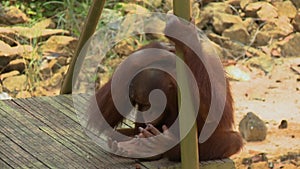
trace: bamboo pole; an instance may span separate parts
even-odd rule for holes
[[[76,72],[74,75],[74,71],[76,61],[82,60],[78,58],[81,51],[83,47],[88,40],[93,34],[95,31],[98,24],[98,21],[101,15],[103,8],[104,8],[105,0],[94,0],[89,10],[89,12],[83,28],[83,30],[80,36],[78,44],[76,49],[75,54],[72,58],[69,66],[68,71],[64,80],[62,86],[60,93],[63,94],[68,94],[72,93],[72,83],[73,75],[77,76],[76,75]],[[80,67],[76,67],[76,69],[80,69],[82,63],[76,64],[76,65],[80,66]]]
[[[198,144],[197,131],[197,127],[196,120],[190,131],[183,140],[182,140],[180,144],[181,148],[181,167],[184,169],[199,169],[199,163]],[[175,0],[173,1],[174,13],[175,15],[189,21],[191,20],[191,4],[190,0]],[[186,99],[190,99],[191,100],[191,92],[189,89],[188,81],[186,76],[185,75],[185,71],[183,67],[179,66],[181,64],[177,64],[176,67],[177,72],[177,76],[179,83],[183,84],[183,87],[186,87],[185,92],[189,93],[188,94],[188,98],[184,98]],[[195,115],[195,112],[183,112],[179,114],[180,133],[182,131],[183,125],[186,125],[187,121],[183,121],[183,116],[190,116]],[[180,58],[184,60],[183,52],[182,52],[178,46],[174,46],[176,47],[176,53]],[[179,98],[178,102],[180,103],[180,97],[177,98]],[[189,103],[192,103],[190,100]],[[191,110],[193,109],[188,109]]]

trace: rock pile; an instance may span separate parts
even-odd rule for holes
[[[196,23],[201,29],[205,31],[208,37],[219,46],[223,56],[233,58],[260,56],[285,57],[299,56],[300,50],[298,46],[300,39],[299,31],[300,25],[300,5],[298,0],[267,0],[263,1],[253,0],[228,0],[223,2],[219,2],[212,0],[205,0],[198,4],[200,6],[198,14],[196,17]]]
[[[55,24],[49,19],[47,19],[37,23],[31,27],[15,26],[15,24],[20,24],[28,22],[26,15],[16,8],[11,7],[11,8],[4,10],[0,10],[0,81],[0,93],[4,92],[13,97],[25,97],[45,95],[51,95],[58,94],[63,77],[65,74],[73,52],[77,42],[76,38],[69,36],[69,31],[59,29],[55,29]]]

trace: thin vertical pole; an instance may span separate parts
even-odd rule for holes
[[[184,139],[182,140],[180,144],[181,148],[181,167],[184,169],[199,169],[199,163],[198,144],[197,131],[197,127],[196,120],[191,129]],[[174,14],[179,17],[189,21],[191,20],[191,4],[190,0],[174,0],[173,3],[174,9]],[[179,65],[181,64],[177,64],[176,67],[177,72],[177,76],[179,83],[183,84],[183,87],[186,87],[185,92],[187,92],[188,98],[183,98],[186,99],[190,99],[191,101],[191,92],[189,88],[187,77],[185,76],[185,72],[184,68]],[[180,131],[182,131],[183,125],[188,122],[182,120],[184,115],[185,116],[191,116],[197,114],[194,112],[180,112],[179,115],[179,119]],[[176,53],[180,58],[184,60],[184,57],[183,53],[178,46],[174,46],[176,47]],[[179,100],[178,101],[180,106],[180,96],[179,98],[178,96]],[[187,102],[191,103],[193,102],[189,101]],[[193,109],[188,109],[191,110]]]
[[[75,54],[72,58],[69,66],[68,71],[64,80],[62,86],[60,93],[63,94],[68,94],[72,93],[72,85],[73,73],[76,77],[76,74],[74,74],[75,62],[76,66],[80,66],[83,64],[81,63],[76,63],[76,61],[81,59],[78,59],[80,53],[83,47],[88,40],[93,34],[95,31],[98,24],[98,21],[101,15],[103,8],[104,8],[105,0],[94,0],[89,10],[89,12],[83,28],[83,30],[80,36],[78,44],[76,49]],[[81,68],[77,67],[76,69],[80,69]]]

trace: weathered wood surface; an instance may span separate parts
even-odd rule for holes
[[[162,160],[151,162],[136,162],[136,160],[117,157],[110,154],[104,151],[85,135],[79,123],[74,109],[72,97],[62,95],[54,97],[46,97],[19,99],[0,101],[0,169],[5,168],[90,168],[102,168],[106,169],[110,168],[114,169],[125,168],[135,168],[137,163],[142,168],[180,168],[180,164]],[[234,168],[232,161],[218,161],[220,162],[204,163],[201,164],[201,169],[214,168],[224,169],[229,168]],[[83,102],[86,99],[82,98]]]

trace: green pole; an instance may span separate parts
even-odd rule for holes
[[[72,93],[72,82],[75,64],[78,59],[80,53],[83,47],[88,40],[93,34],[95,31],[98,24],[98,21],[101,15],[103,8],[104,8],[105,0],[94,0],[89,10],[89,12],[83,28],[83,30],[80,36],[78,44],[76,49],[75,54],[72,58],[69,66],[68,71],[64,80],[62,86],[60,93],[63,94],[68,94]],[[78,67],[82,65],[82,63],[78,64],[77,62]],[[81,68],[76,68],[79,69]]]
[[[199,169],[199,163],[198,146],[198,142],[197,127],[196,120],[190,131],[186,136],[181,142],[180,144],[181,148],[181,167],[184,169]],[[189,21],[191,20],[191,4],[190,0],[174,0],[173,2],[174,10],[174,14],[179,17]],[[188,98],[184,98],[186,99],[190,99],[191,101],[191,92],[189,88],[188,81],[186,78],[184,68],[180,66],[177,64],[176,68],[177,72],[177,76],[178,80],[183,86]],[[196,112],[181,112],[179,115],[180,132],[182,131],[183,125],[186,125],[187,121],[182,120],[184,116],[188,116],[190,117],[196,114],[194,113]],[[180,58],[184,60],[183,52],[182,52],[178,46],[174,46],[176,47],[176,53]],[[196,111],[191,108],[188,108],[188,110],[194,111]],[[180,97],[177,98],[179,98],[178,102],[180,103]],[[189,101],[188,102],[192,104],[192,103],[193,102]],[[190,105],[188,105],[192,107],[194,106]],[[195,118],[197,117],[193,117],[191,118]]]

